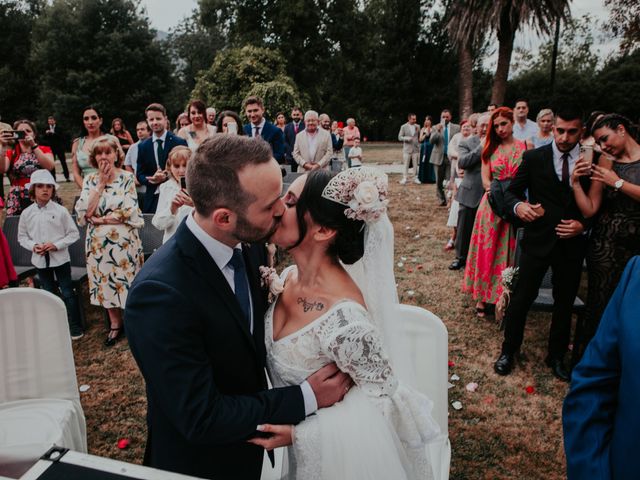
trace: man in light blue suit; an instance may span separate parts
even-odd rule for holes
[[[244,125],[244,134],[250,137],[262,137],[271,147],[273,156],[279,164],[283,164],[285,160],[284,156],[285,152],[285,144],[283,131],[272,123],[267,121],[264,117],[264,108],[262,98],[255,96],[250,96],[245,99],[244,103],[245,113],[251,123]]]
[[[640,255],[630,260],[601,320],[597,333],[588,346],[582,359],[573,371],[571,388],[564,402],[563,415],[564,437],[568,480],[603,480],[607,479],[628,480],[640,478],[640,373],[640,312]]]

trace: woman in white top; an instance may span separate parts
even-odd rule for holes
[[[451,191],[451,201],[449,215],[447,223],[447,227],[453,228],[452,235],[445,246],[445,250],[453,250],[457,233],[457,226],[459,205],[456,199],[457,190],[462,181],[462,177],[463,171],[459,171],[458,166],[458,147],[460,140],[467,138],[471,135],[472,129],[470,123],[465,119],[461,124],[461,131],[455,134],[452,138],[448,146],[448,154],[451,164],[451,177],[449,183],[449,188]]]
[[[159,186],[159,193],[158,206],[155,214],[152,219],[152,223],[158,230],[164,230],[163,243],[165,243],[175,232],[181,222],[193,209],[193,204],[191,198],[187,193],[185,179],[187,164],[192,155],[192,150],[184,146],[177,146],[169,154],[166,166],[170,179]]]
[[[212,137],[216,132],[216,128],[206,122],[206,106],[201,100],[192,100],[188,106],[188,113],[191,124],[180,129],[178,135],[186,140],[188,147],[195,151],[200,144],[207,138]]]

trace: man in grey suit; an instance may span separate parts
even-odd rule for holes
[[[420,150],[419,137],[420,128],[416,123],[416,114],[412,113],[408,113],[408,122],[401,126],[398,137],[398,140],[403,143],[403,156],[404,166],[403,177],[399,183],[403,185],[407,184],[408,171],[410,162],[413,166],[414,172],[414,181],[417,185],[421,183],[418,178],[418,163]]]
[[[456,258],[449,267],[450,270],[459,270],[465,266],[477,210],[484,192],[481,175],[481,154],[490,117],[487,112],[479,117],[476,128],[476,134],[461,140],[458,146],[459,157],[458,162],[458,168],[464,171],[462,182],[458,188],[456,199],[459,203],[459,207],[456,242],[455,241]]]
[[[299,166],[308,171],[320,168],[328,168],[333,154],[333,146],[330,133],[319,127],[319,117],[316,111],[310,110],[305,113],[304,120],[305,128],[296,135],[292,156]]]
[[[450,177],[450,162],[448,158],[448,146],[451,139],[454,135],[460,131],[460,126],[451,122],[452,116],[450,110],[444,109],[441,114],[441,122],[434,127],[429,141],[433,148],[429,162],[435,166],[436,178],[436,189],[437,197],[440,202],[440,206],[446,206],[447,202],[445,196],[443,186],[443,182]]]

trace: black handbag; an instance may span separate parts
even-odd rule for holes
[[[505,194],[511,182],[511,179],[500,180],[498,179],[493,179],[490,185],[490,188],[488,194],[488,201],[491,208],[496,215],[502,219],[512,224],[517,228],[521,225],[521,221],[514,213],[507,204],[505,198]]]

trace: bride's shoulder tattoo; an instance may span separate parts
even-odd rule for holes
[[[324,303],[320,302],[311,301],[307,301],[307,299],[302,297],[298,297],[297,302],[300,306],[301,304],[305,313],[313,310],[320,311],[324,310]]]

